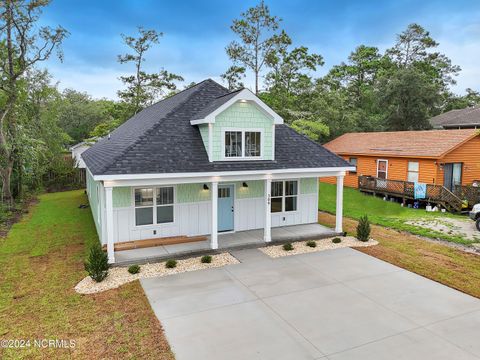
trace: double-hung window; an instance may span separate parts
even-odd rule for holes
[[[165,223],[172,223],[174,220],[174,187],[158,187],[156,188],[139,188],[134,190],[135,202],[135,222],[136,226],[160,224]]]
[[[262,134],[261,131],[239,130],[231,131],[229,130],[224,132],[224,158],[257,158],[262,156],[261,151]]]
[[[298,181],[273,181],[271,185],[271,211],[272,213],[297,211],[298,195]]]
[[[419,162],[413,161],[409,161],[408,164],[408,181],[411,182],[418,182],[419,180]]]

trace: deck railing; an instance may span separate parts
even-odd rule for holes
[[[415,199],[414,187],[414,183],[412,182],[397,180],[384,179],[368,176],[358,176],[358,186],[360,190],[404,198]],[[426,184],[426,195],[424,200],[438,203],[451,211],[461,211],[462,207],[462,201],[459,197],[443,186],[440,185]]]
[[[454,191],[455,195],[462,199],[467,200],[469,205],[472,206],[478,203],[480,203],[480,187],[468,186],[456,185]]]

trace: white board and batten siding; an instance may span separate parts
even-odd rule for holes
[[[174,203],[174,223],[140,226],[135,226],[134,206],[114,208],[114,242],[121,242],[154,238],[187,235],[187,236],[206,235],[211,234],[211,201],[200,201],[188,203]],[[264,206],[265,202],[264,197],[234,198],[234,231],[241,231],[257,229],[263,229],[265,212]],[[316,193],[298,193],[297,211],[271,214],[272,222],[272,227],[286,226],[300,224],[316,223],[318,214],[318,188]]]

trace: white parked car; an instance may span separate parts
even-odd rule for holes
[[[469,214],[471,219],[475,221],[476,221],[476,226],[478,231],[480,231],[480,203],[475,205],[474,205],[472,209]]]

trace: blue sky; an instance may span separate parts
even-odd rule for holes
[[[41,22],[52,26],[60,24],[71,33],[63,46],[65,58],[63,63],[53,59],[46,64],[61,88],[71,87],[91,94],[95,97],[116,98],[116,92],[123,86],[117,77],[132,71],[130,65],[121,65],[116,62],[117,55],[126,52],[126,48],[122,43],[120,33],[135,34],[137,25],[155,29],[164,33],[161,43],[147,54],[146,70],[154,72],[162,67],[185,77],[185,83],[211,78],[219,81],[219,76],[230,64],[223,48],[235,37],[229,27],[232,20],[249,7],[255,5],[257,1],[204,0],[200,1],[176,0],[114,0],[54,0],[41,17]],[[266,0],[272,13],[283,19],[283,26],[292,38],[295,45],[305,45],[312,51],[321,54],[325,60],[325,65],[318,71],[318,75],[324,74],[332,66],[346,60],[350,52],[360,44],[376,46],[383,50],[393,44],[396,34],[402,31],[409,23],[416,22],[425,27],[440,44],[439,49],[452,59],[453,63],[461,66],[462,72],[457,78],[458,85],[452,90],[462,94],[467,86],[480,91],[480,0],[437,1],[405,0],[364,1]],[[251,79],[247,79],[247,86],[252,86]]]

